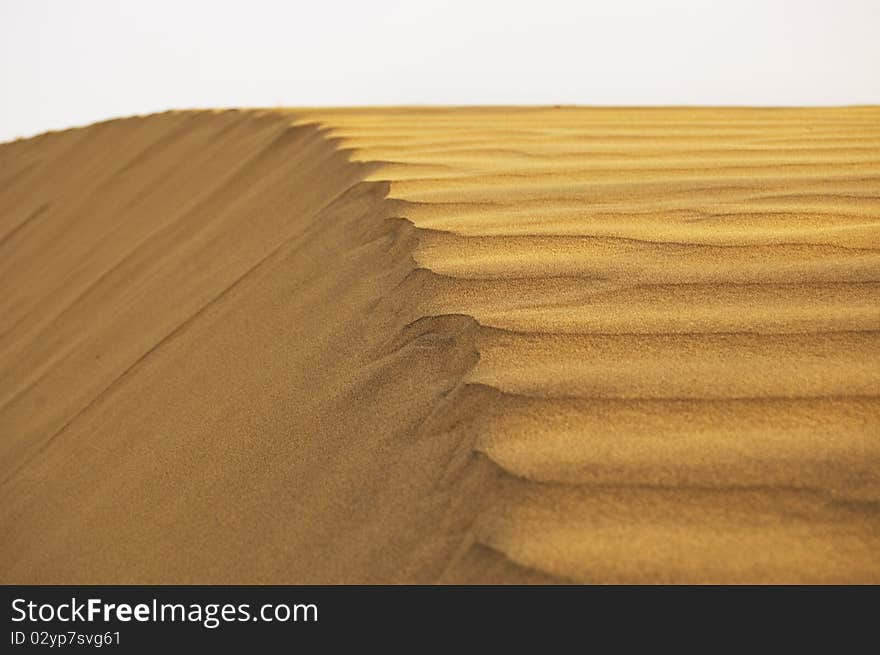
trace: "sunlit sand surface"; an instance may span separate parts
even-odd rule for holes
[[[3,582],[318,583],[880,583],[880,108],[831,109],[450,108],[175,112],[114,121],[0,145],[0,578]]]

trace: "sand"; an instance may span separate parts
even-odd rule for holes
[[[880,107],[824,109],[543,108],[179,111],[113,121],[0,145],[0,583],[878,583],[880,574]]]

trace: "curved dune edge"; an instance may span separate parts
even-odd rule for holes
[[[11,582],[870,582],[880,580],[880,444],[877,440],[880,254],[877,108],[802,110],[565,109],[189,111],[116,121],[0,146],[0,279],[11,280],[0,304],[0,434],[1,580]]]
[[[447,421],[461,377],[477,358],[468,335],[473,322],[457,317],[421,317],[414,314],[415,299],[430,293],[430,285],[413,275],[414,229],[394,216],[387,183],[362,181],[374,167],[357,163],[316,125],[292,126],[289,117],[269,112],[170,113],[108,123],[6,145],[0,153],[16,180],[3,194],[4,280],[16,280],[3,295],[2,388],[2,580],[9,582],[431,582],[445,575],[457,553],[465,551],[488,473]]]

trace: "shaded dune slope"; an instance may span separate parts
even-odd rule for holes
[[[0,369],[1,579],[20,582],[880,582],[880,398],[880,112],[874,108],[819,110],[562,109],[412,109],[170,113],[46,135],[0,147]]]
[[[477,355],[464,335],[472,324],[428,318],[408,329],[420,284],[411,284],[413,227],[393,218],[385,182],[363,182],[371,167],[356,163],[315,125],[291,126],[289,116],[249,112],[170,114],[118,121],[4,146],[4,169],[19,177],[3,198],[4,280],[15,280],[4,295],[2,443],[2,569],[4,582],[334,582],[429,581],[438,577],[470,528],[476,507],[466,489],[480,480],[481,466],[462,472],[450,462],[462,445],[441,432],[447,396]]]

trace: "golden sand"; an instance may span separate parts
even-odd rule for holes
[[[0,145],[0,583],[732,582],[880,583],[880,107],[832,109],[679,109],[487,108],[178,112],[114,121]]]

